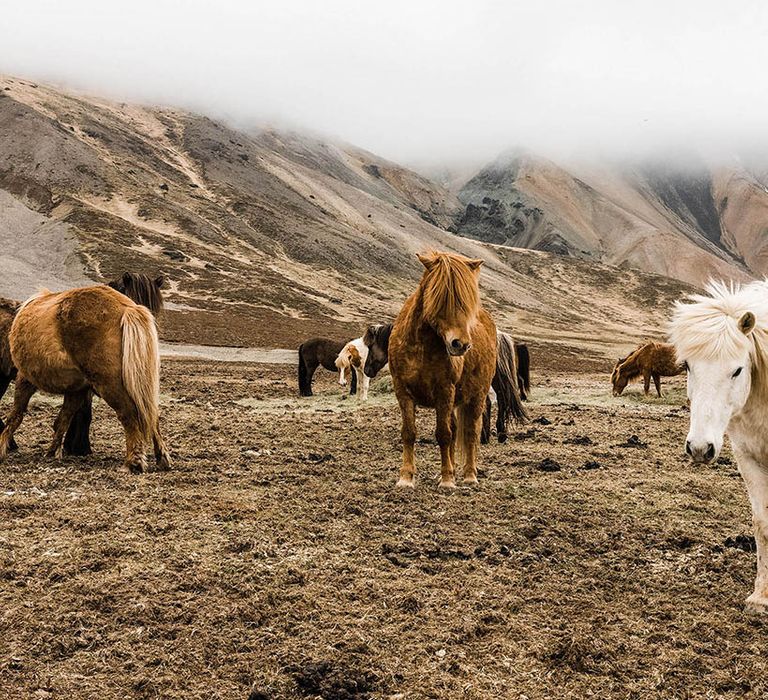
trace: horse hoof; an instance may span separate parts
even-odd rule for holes
[[[498,437],[498,442],[501,443],[505,443],[507,440],[507,434],[499,434]]]
[[[140,463],[126,463],[125,467],[129,473],[134,474],[141,474],[144,470],[144,466]]]
[[[441,480],[439,487],[443,489],[448,489],[452,490],[456,488],[456,484],[454,480],[450,479],[451,480]]]
[[[415,488],[415,484],[413,478],[407,479],[409,478],[402,477],[397,481],[396,486],[398,488]]]
[[[465,476],[462,483],[472,485],[478,483],[478,479],[477,476]]]
[[[745,599],[745,610],[750,613],[760,614],[764,614],[768,613],[768,598],[754,594]]]
[[[167,453],[163,453],[157,460],[157,467],[155,471],[169,471],[171,468],[170,458]]]

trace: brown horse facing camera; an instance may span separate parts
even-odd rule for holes
[[[652,341],[639,347],[627,357],[618,359],[611,376],[614,396],[620,396],[630,381],[642,375],[644,380],[644,393],[647,397],[649,393],[651,379],[653,379],[658,397],[661,397],[661,388],[660,377],[669,377],[676,376],[685,371],[684,365],[677,363],[674,347],[670,344]]]
[[[0,438],[0,461],[6,456],[14,433],[21,423],[31,397],[39,389],[52,394],[64,394],[64,403],[54,426],[54,438],[47,455],[59,457],[63,454],[62,441],[72,418],[94,390],[115,411],[126,433],[126,451],[125,466],[132,473],[146,470],[145,444],[152,441],[158,469],[169,469],[170,461],[159,427],[159,345],[155,320],[149,310],[108,286],[99,285],[55,293],[44,291],[26,301],[17,311],[9,335],[11,356],[17,373],[13,407]]]
[[[476,455],[484,406],[496,365],[496,328],[490,316],[481,306],[478,285],[479,271],[483,261],[447,253],[432,252],[418,256],[425,269],[417,290],[407,299],[392,328],[388,355],[391,375],[402,418],[403,459],[398,486],[413,487],[415,470],[414,457],[416,405],[435,409],[437,421],[436,434],[441,454],[441,487],[455,488],[454,470],[457,445],[464,460],[463,478],[466,483],[477,482]]]

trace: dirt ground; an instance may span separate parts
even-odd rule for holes
[[[620,399],[611,398],[605,374],[535,374],[529,424],[515,429],[510,442],[482,447],[479,486],[443,493],[437,489],[438,452],[432,441],[432,415],[420,412],[417,489],[405,492],[394,489],[400,457],[399,414],[391,394],[374,392],[366,406],[341,397],[330,373],[318,374],[316,398],[298,399],[293,366],[220,363],[174,359],[163,363],[163,422],[175,462],[172,472],[134,476],[120,471],[122,438],[118,423],[102,403],[96,403],[93,457],[52,462],[42,459],[56,405],[52,398],[39,398],[17,436],[21,447],[0,469],[0,698],[356,699],[372,698],[758,698],[766,695],[768,621],[744,613],[743,600],[751,591],[755,567],[748,500],[728,450],[714,467],[691,467],[680,454],[688,421],[682,380],[667,381],[665,399],[643,399],[636,384]]]

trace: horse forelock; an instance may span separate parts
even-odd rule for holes
[[[677,301],[669,327],[669,337],[675,349],[677,361],[696,360],[716,361],[725,363],[739,360],[747,352],[757,366],[768,367],[766,355],[768,348],[768,282],[762,281],[743,286],[721,282],[710,282],[706,288],[707,294],[690,295],[686,301]],[[755,315],[755,328],[748,336],[739,327],[739,321],[748,311]]]
[[[148,275],[141,273],[124,273],[124,275],[108,283],[108,286],[123,294],[133,300],[134,302],[147,308],[155,315],[159,314],[163,308],[163,298],[162,293],[155,280]]]
[[[445,253],[433,253],[421,281],[422,301],[422,314],[428,322],[433,323],[440,319],[453,319],[464,316],[471,321],[476,318],[480,307],[479,292],[476,275],[467,264],[468,260],[461,256]]]

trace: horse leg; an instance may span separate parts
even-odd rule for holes
[[[497,439],[499,443],[504,443],[507,439],[507,422],[505,418],[508,414],[509,410],[506,402],[504,390],[497,393],[497,401],[498,405],[496,425],[497,435]]]
[[[491,429],[490,425],[491,419],[492,403],[489,395],[486,395],[485,404],[482,419],[482,426],[480,440],[482,445],[489,443],[491,434]]]
[[[452,459],[455,449],[454,444],[455,435],[452,428],[455,423],[453,417],[452,402],[444,401],[436,404],[436,436],[441,454],[441,476],[440,487],[445,488],[455,488],[454,463]]]
[[[102,398],[116,413],[125,433],[126,445],[126,453],[124,468],[131,473],[141,473],[147,469],[147,463],[144,448],[144,435],[138,419],[138,409],[134,402],[123,387],[118,388],[109,383],[105,383],[93,386]]]
[[[170,457],[163,437],[160,431],[159,418],[153,429],[153,439],[154,453],[157,467],[149,471],[167,471],[171,468],[170,461]]]
[[[0,374],[0,400],[4,395],[12,379],[12,375],[8,374]],[[14,439],[12,437],[9,444],[9,451],[16,451],[18,447]],[[0,434],[5,429],[5,425],[1,417],[0,420]]]
[[[31,398],[38,389],[34,385],[19,374],[16,376],[16,382],[14,396],[14,404],[10,414],[7,418],[7,423],[0,437],[0,461],[5,459],[15,432],[21,424]]]
[[[465,483],[477,483],[477,447],[482,418],[483,404],[481,400],[468,403],[463,406],[459,416],[459,424],[458,429],[465,461],[463,476]]]
[[[657,393],[659,399],[662,395],[661,392],[660,375],[656,374],[652,375],[655,386]]]
[[[649,372],[644,372],[644,396],[648,396],[649,393],[651,376]]]
[[[63,449],[62,442],[67,431],[74,416],[86,400],[90,390],[86,389],[78,392],[70,392],[65,394],[63,403],[54,424],[54,437],[46,456],[49,458],[61,459],[63,456]]]
[[[358,387],[361,387],[361,392],[360,390],[359,396],[361,400],[367,400],[368,396],[368,392],[370,383],[370,378],[366,375],[364,373],[362,369],[354,368],[357,375],[357,380]]]
[[[768,613],[768,465],[760,464],[744,453],[734,445],[734,450],[739,470],[746,485],[752,508],[754,531],[757,553],[757,570],[754,591],[746,600],[746,608],[754,612]]]
[[[398,401],[401,413],[402,422],[401,436],[403,445],[403,460],[398,481],[396,487],[414,487],[414,476],[415,472],[414,453],[414,447],[416,436],[416,424],[415,417],[416,409],[415,404],[409,397],[398,396]]]
[[[86,456],[92,453],[89,434],[92,420],[92,409],[93,393],[89,389],[82,404],[72,418],[64,438],[64,453],[68,455],[77,456]]]

